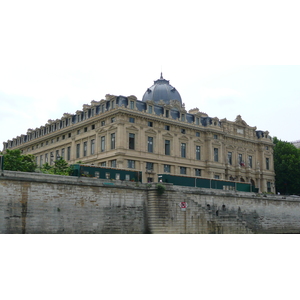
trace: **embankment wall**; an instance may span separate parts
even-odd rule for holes
[[[159,197],[156,192],[155,185],[139,184],[128,182],[99,180],[99,179],[16,172],[5,171],[4,176],[0,176],[0,233],[25,233],[29,234],[38,233],[131,233],[221,233],[300,233],[300,199],[295,197],[271,196],[266,197],[257,194],[183,187],[166,184],[166,192]],[[185,211],[178,206],[183,200],[189,205]]]

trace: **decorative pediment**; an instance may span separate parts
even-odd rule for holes
[[[137,97],[133,95],[131,95],[127,97],[128,99],[133,101],[138,99],[137,98]]]
[[[138,131],[140,130],[136,127],[132,125],[128,127],[126,127],[126,130],[134,131]]]
[[[194,139],[194,143],[204,143],[204,141],[199,138],[195,140]]]
[[[105,99],[109,101],[110,100],[116,100],[117,96],[108,94],[106,94],[105,97]]]
[[[117,130],[117,127],[112,125],[113,126],[111,126],[106,130],[110,131]]]
[[[235,147],[231,145],[227,145],[229,146],[226,146],[226,149],[230,150],[234,150],[235,148]]]
[[[146,104],[149,105],[155,105],[155,102],[152,100],[148,100],[144,102],[148,103]]]
[[[244,127],[249,125],[244,121],[240,115],[238,115],[235,120],[235,123],[239,125]]]
[[[173,138],[173,136],[169,133],[168,132],[162,135],[164,138]]]
[[[170,105],[173,107],[178,108],[176,109],[181,110],[182,107],[181,106],[180,101],[176,100],[170,100]]]
[[[91,104],[92,107],[95,106],[101,102],[99,101],[93,100],[92,99]]]
[[[99,129],[95,131],[98,133],[103,133],[107,131],[107,130],[102,127]]]
[[[179,139],[184,141],[188,141],[188,138],[184,135],[179,138]]]
[[[155,134],[156,136],[157,132],[156,131],[152,129],[149,129],[145,131],[145,133],[150,134]]]
[[[223,144],[219,141],[215,140],[212,142],[212,145],[216,145],[220,146]]]

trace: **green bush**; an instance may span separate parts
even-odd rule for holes
[[[157,191],[158,195],[162,195],[165,191],[166,187],[163,185],[159,183],[158,185],[157,183]]]

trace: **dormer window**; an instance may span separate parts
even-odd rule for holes
[[[115,100],[112,100],[111,103],[111,109],[114,109],[115,107]]]
[[[185,122],[183,121],[185,121],[185,115],[183,113],[181,116],[181,121]]]
[[[148,113],[152,114],[153,112],[153,108],[154,107],[150,106],[148,108]]]

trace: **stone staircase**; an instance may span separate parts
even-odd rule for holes
[[[251,233],[247,226],[246,222],[238,216],[236,211],[223,211],[219,208],[212,205],[207,205],[204,203],[199,203],[193,199],[187,194],[183,192],[175,192],[167,191],[162,195],[157,195],[156,189],[148,189],[147,210],[147,218],[149,231],[154,234],[179,234],[202,233],[214,233],[218,234],[227,233],[237,233],[236,227],[240,233]],[[185,212],[181,210],[179,203],[184,201],[188,203],[188,207]]]

